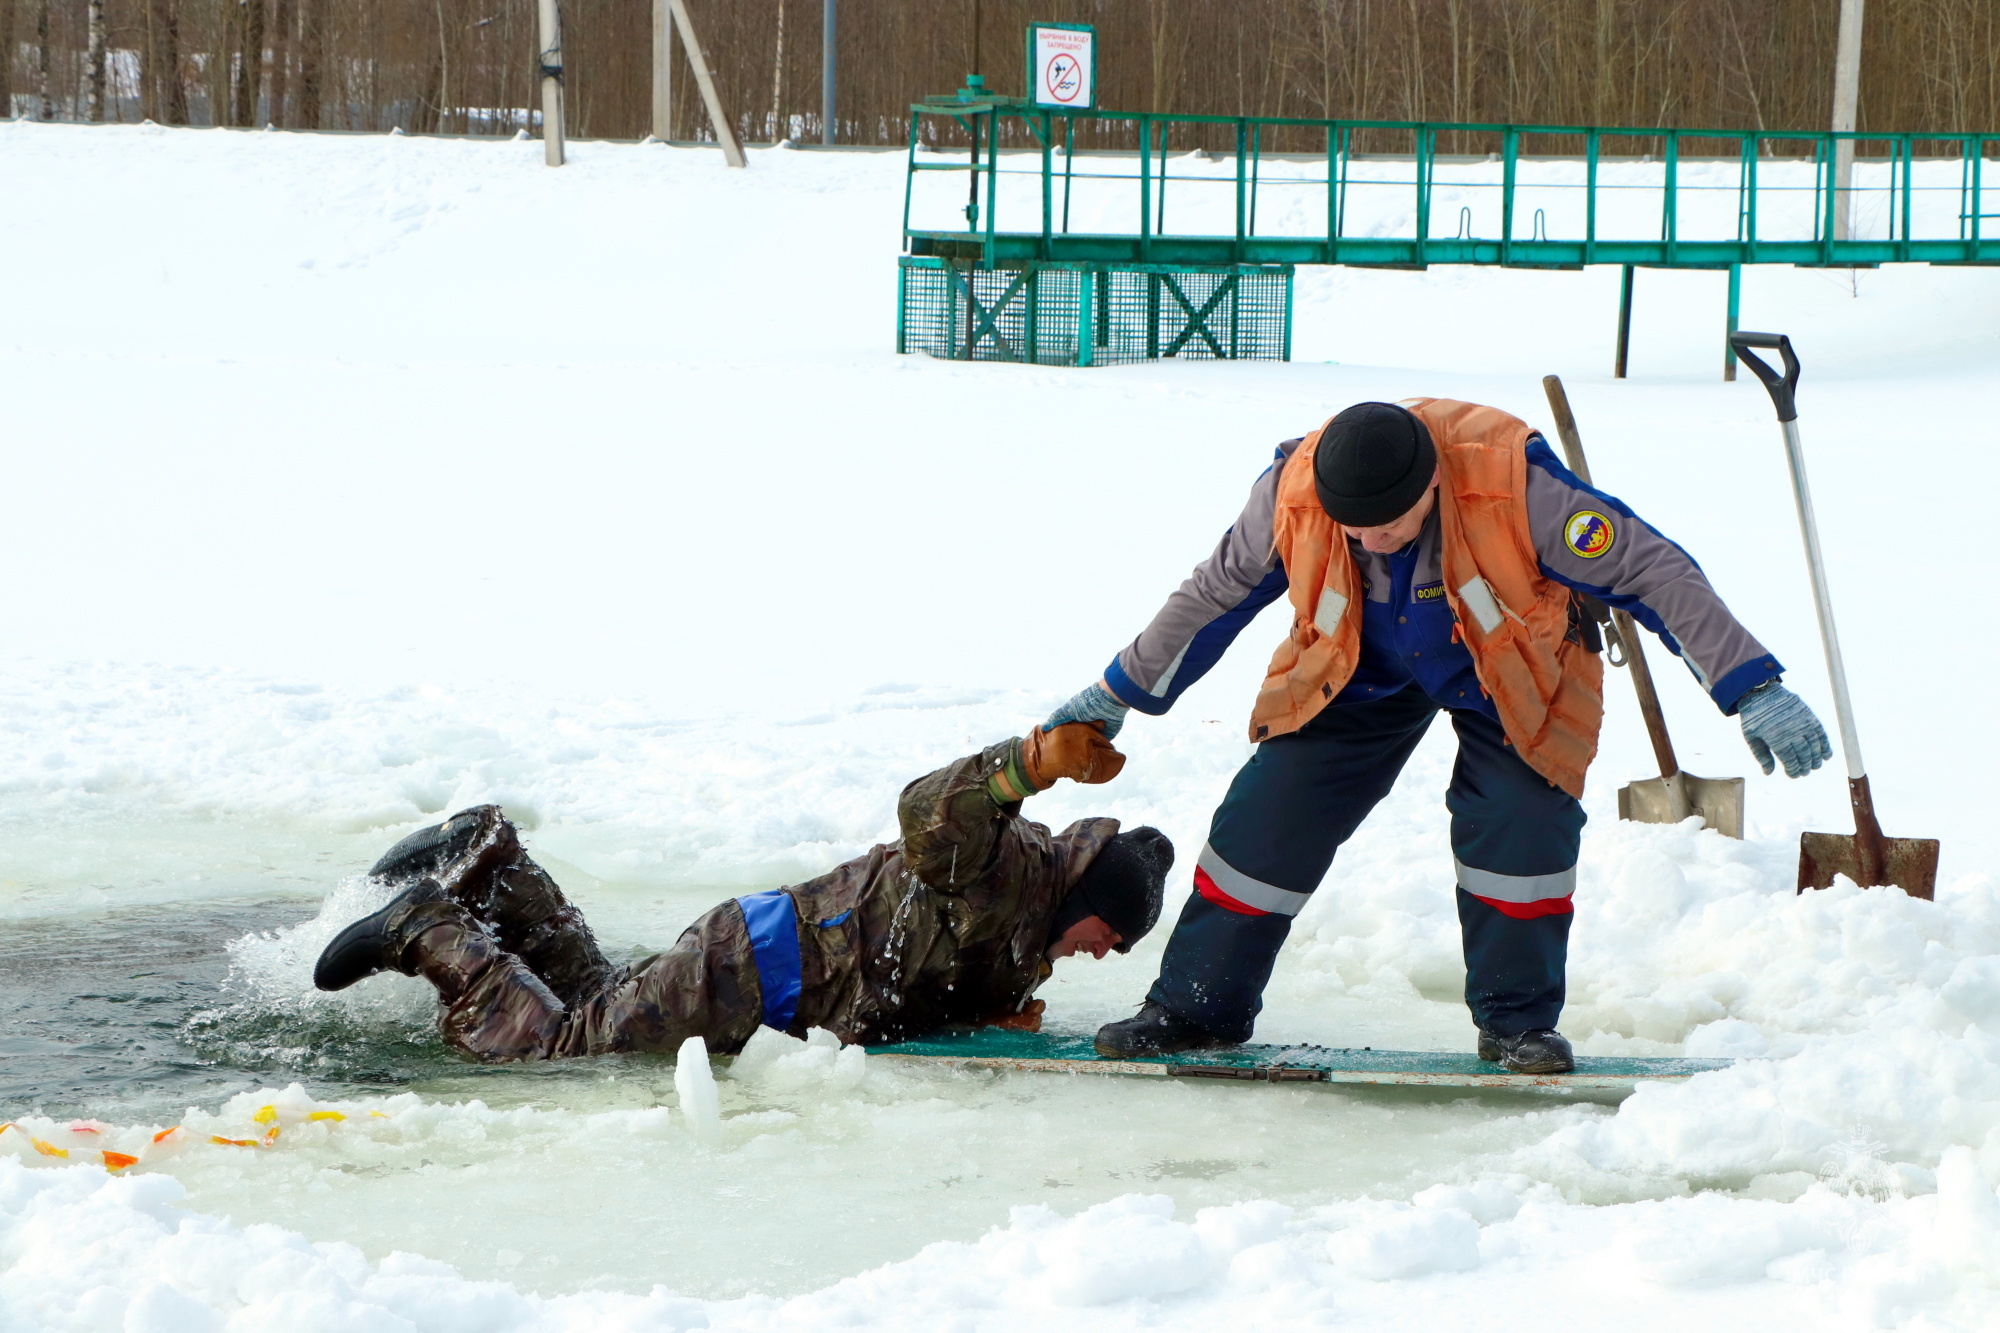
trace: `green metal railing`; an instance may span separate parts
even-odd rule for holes
[[[1161,115],[1037,108],[1006,98],[962,94],[913,106],[903,224],[907,253],[994,268],[1039,261],[1182,265],[1319,264],[1395,267],[1466,264],[1565,269],[1594,264],[1728,270],[1742,264],[1865,267],[1885,263],[2000,264],[2000,236],[1982,224],[2000,217],[1985,198],[1985,161],[2000,156],[2000,134],[1782,132]],[[1225,178],[1171,174],[1168,157],[1176,126],[1234,141],[1233,228],[1169,232],[1164,227],[1166,186],[1173,179],[1227,185]],[[1457,236],[1432,235],[1439,163],[1464,161],[1439,154],[1439,140],[1498,142],[1500,234],[1472,236],[1470,208],[1462,208]],[[1682,224],[1684,145],[1735,145],[1735,235],[1696,235]],[[1137,188],[1136,213],[1126,229],[1086,233],[1069,230],[1069,195],[1079,179],[1130,181]],[[1325,224],[1319,235],[1272,235],[1257,230],[1259,196],[1278,186],[1323,189]],[[911,228],[916,179],[926,172],[971,173],[963,229]],[[1077,172],[1076,128],[1089,122],[1137,136],[1136,174]],[[1355,189],[1381,190],[1387,183],[1411,190],[1414,222],[1407,235],[1360,234],[1352,203]],[[1583,147],[1582,185],[1521,181],[1524,140],[1559,138]],[[1658,189],[1658,236],[1603,235],[1600,206],[1610,190]],[[1535,209],[1523,237],[1522,192],[1577,188],[1585,192],[1581,234],[1550,237],[1544,211]],[[1771,181],[1774,168],[1795,169],[1811,165],[1810,236],[1760,236],[1760,225],[1806,187]],[[1355,152],[1358,135],[1409,137],[1410,178],[1393,183],[1356,176],[1356,164],[1384,158]],[[940,118],[956,122],[972,140],[965,161],[919,161],[923,126]],[[1659,184],[1640,187],[1604,183],[1600,167],[1633,159],[1615,149],[1658,145]],[[1039,175],[1039,215],[1003,227],[997,198],[1005,175]],[[1843,203],[1864,197],[1887,205],[1882,236],[1856,238],[1842,235]],[[1843,145],[1874,173],[1887,165],[1887,190],[1842,186],[1838,178]],[[1039,171],[1001,166],[1003,126],[1039,150]],[[1264,143],[1276,132],[1323,135],[1324,154],[1268,153]],[[1267,159],[1298,160],[1325,161],[1324,177],[1268,179],[1261,170]],[[1915,200],[1941,203],[1940,194],[1956,194],[1946,224],[1921,235]],[[1935,175],[1956,161],[1956,187],[1918,184],[1920,161]]]

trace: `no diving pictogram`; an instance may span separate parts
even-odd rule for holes
[[[1076,101],[1083,92],[1083,71],[1077,58],[1067,53],[1059,53],[1048,61],[1045,67],[1045,82],[1049,97],[1056,101],[1067,104]]]

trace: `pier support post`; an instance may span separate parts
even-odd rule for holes
[[[1635,266],[1623,265],[1622,272],[1614,373],[1614,378],[1623,379],[1627,377],[1627,368]]]
[[[1727,382],[1733,382],[1736,378],[1738,361],[1730,337],[1738,331],[1741,293],[1741,264],[1730,264],[1728,272],[1728,286],[1723,378]]]

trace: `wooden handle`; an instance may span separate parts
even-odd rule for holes
[[[1624,644],[1641,711],[1663,778],[1672,779],[1680,772],[1652,677],[1641,646],[1637,626],[1629,614],[1621,610],[1613,610],[1613,619]],[[1543,383],[1566,458],[1572,472],[1588,486],[1591,482],[1591,476],[1573,413],[1559,376],[1544,376]]]
[[[1587,484],[1592,484],[1589,469],[1584,456],[1577,425],[1560,378],[1554,374],[1543,377],[1543,384],[1570,470]]]
[[[1663,778],[1670,779],[1679,773],[1679,769],[1649,666],[1640,643],[1638,627],[1629,614],[1622,610],[1614,610],[1612,614],[1625,645],[1627,661],[1638,698],[1639,705]]]

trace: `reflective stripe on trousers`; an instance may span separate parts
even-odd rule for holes
[[[1341,846],[1388,791],[1440,707],[1414,685],[1382,700],[1330,705],[1300,732],[1263,743],[1235,778],[1214,819],[1195,874],[1195,888],[1170,939],[1150,998],[1228,1039],[1247,1040],[1278,950]],[[1498,723],[1480,713],[1452,711],[1460,748],[1447,795],[1467,977],[1467,1000],[1476,1023],[1501,1035],[1554,1025],[1561,1008],[1568,925],[1584,814],[1579,803],[1532,771],[1507,743]]]

